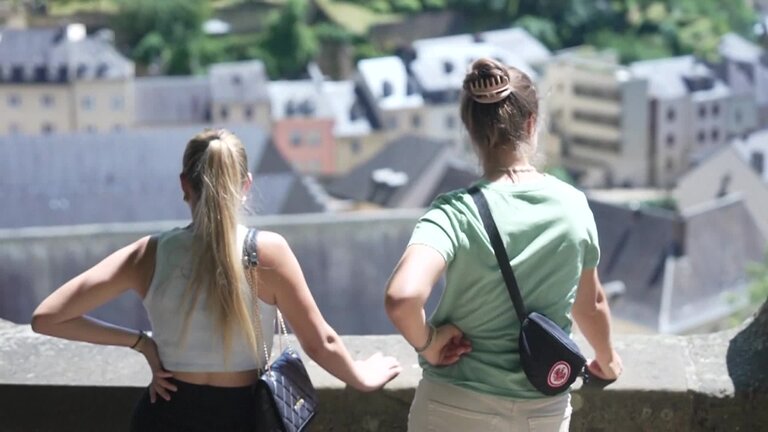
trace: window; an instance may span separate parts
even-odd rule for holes
[[[81,100],[81,106],[84,110],[89,111],[93,109],[94,108],[94,104],[93,99],[89,96],[84,96]]]
[[[418,114],[413,114],[411,118],[411,123],[413,128],[416,129],[420,128],[421,124],[421,116]]]
[[[453,129],[455,126],[455,117],[452,115],[447,115],[445,121],[445,127],[448,129]]]
[[[443,64],[443,69],[445,74],[449,74],[454,71],[454,66],[452,62],[448,61],[444,61]]]
[[[666,113],[667,120],[671,122],[675,120],[676,116],[676,112],[673,108],[669,108],[667,111],[667,115]]]
[[[21,106],[22,102],[22,101],[21,97],[17,94],[10,94],[7,99],[8,106],[13,107],[17,107]]]
[[[620,117],[613,115],[609,115],[583,111],[579,110],[575,110],[573,113],[574,120],[578,120],[599,125],[616,126],[620,126]]]
[[[46,122],[42,124],[41,128],[41,132],[44,134],[49,134],[54,132],[54,127],[51,123],[47,122]]]
[[[308,133],[307,140],[308,145],[315,147],[320,146],[321,142],[322,142],[320,133],[317,131],[312,131]]]
[[[579,136],[577,135],[572,138],[571,143],[576,146],[586,147],[600,150],[619,151],[620,149],[620,144],[618,141],[601,139]]]
[[[49,94],[45,94],[41,96],[40,100],[41,106],[49,108],[54,106],[54,104],[55,100],[53,96]]]
[[[391,82],[385,80],[382,84],[382,96],[380,97],[385,98],[391,96],[393,93],[394,88]]]
[[[227,107],[226,106],[222,106],[219,111],[220,117],[223,120],[227,120],[229,112]]]
[[[706,117],[706,107],[703,105],[702,104],[699,108],[699,117],[703,119],[704,118]]]
[[[719,104],[715,103],[712,108],[712,113],[715,117],[719,116],[720,110]]]
[[[394,130],[392,129],[397,129],[398,125],[398,120],[396,116],[390,116],[392,117],[388,117],[386,121],[387,129]]]
[[[712,129],[711,135],[712,141],[716,142],[720,140],[719,139],[720,135],[719,130],[715,129],[713,131]]]
[[[667,158],[666,163],[666,169],[668,173],[674,170],[674,162],[672,158]]]
[[[706,139],[706,135],[704,131],[699,131],[697,136],[698,140],[699,143],[702,144],[704,143]]]
[[[300,146],[302,143],[302,136],[300,132],[296,131],[295,131],[291,133],[290,141],[293,146],[296,147]]]
[[[111,103],[113,111],[121,111],[124,109],[125,101],[123,96],[121,95],[117,95],[112,97]]]
[[[675,142],[675,138],[674,134],[670,133],[666,136],[666,144],[668,148],[670,148],[674,146]]]
[[[761,175],[763,175],[765,170],[765,161],[764,154],[758,151],[754,151],[750,156],[750,166],[757,172]]]
[[[246,120],[251,120],[253,117],[253,106],[251,105],[246,105],[244,109],[244,116]]]
[[[582,84],[576,84],[573,88],[574,94],[587,97],[615,101],[620,100],[620,94],[617,89],[605,88]]]
[[[350,146],[350,150],[352,154],[356,155],[360,153],[362,149],[362,147],[361,143],[359,139],[354,139],[353,141],[352,139]]]

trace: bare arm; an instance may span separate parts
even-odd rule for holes
[[[264,302],[276,304],[291,326],[305,352],[323,368],[344,382],[362,391],[375,390],[399,374],[401,367],[394,358],[376,355],[363,362],[354,362],[339,336],[323,317],[314,300],[305,280],[298,261],[284,238],[277,234],[261,231],[258,236],[260,263],[258,269],[258,288],[259,296]]]
[[[171,398],[167,390],[175,391],[176,387],[165,379],[173,376],[163,369],[154,341],[147,337],[139,338],[139,332],[110,324],[84,315],[133,288],[142,298],[148,288],[154,267],[155,248],[156,244],[150,237],[145,237],[115,252],[96,265],[59,287],[40,304],[33,313],[32,328],[35,332],[62,338],[104,345],[134,347],[144,355],[149,364],[153,374],[153,379],[150,389],[150,396],[153,403],[158,393],[167,400]]]
[[[148,249],[154,258],[154,247],[150,245],[148,236],[115,252],[93,267],[64,284],[45,299],[34,311],[32,319],[32,327],[35,332],[57,337],[105,345],[132,346],[137,340],[138,332],[109,324],[83,315],[88,312],[112,300],[131,288],[139,290],[149,284],[147,276],[143,270],[143,266]]]
[[[595,351],[598,372],[598,376],[608,379],[616,379],[622,371],[621,359],[613,348],[611,340],[610,309],[603,289],[598,276],[596,267],[582,271],[573,310],[573,316],[579,328]],[[590,365],[593,370],[596,365]]]
[[[385,303],[387,314],[395,326],[412,346],[420,348],[429,347],[420,354],[430,363],[436,365],[447,365],[457,362],[463,354],[471,349],[468,341],[464,340],[462,332],[452,324],[441,326],[430,339],[432,329],[427,323],[424,307],[433,287],[446,269],[446,261],[436,250],[428,246],[415,244],[408,247],[394,271],[387,286]]]

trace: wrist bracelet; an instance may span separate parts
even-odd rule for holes
[[[130,346],[130,348],[136,351],[141,351],[137,348],[144,337],[145,336],[145,332],[142,330],[140,330],[138,336],[136,340],[132,346]]]
[[[429,330],[429,334],[427,340],[423,346],[421,347],[414,347],[415,351],[420,354],[421,353],[427,350],[430,346],[434,339],[434,337],[437,331],[435,327],[431,324],[428,323]]]

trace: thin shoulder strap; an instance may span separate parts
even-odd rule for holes
[[[528,315],[515,277],[502,239],[494,220],[491,214],[487,200],[480,189],[476,185],[467,190],[475,203],[492,246],[510,297],[512,301],[518,318],[521,323]]]

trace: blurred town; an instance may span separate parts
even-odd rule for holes
[[[622,47],[603,37],[572,46],[557,46],[549,27],[534,18],[475,20],[493,9],[468,0],[476,9],[439,8],[452,1],[423,1],[424,10],[385,10],[389,1],[213,1],[202,15],[185,10],[200,1],[0,1],[0,137],[0,246],[0,318],[24,322],[37,298],[24,297],[25,284],[39,268],[25,268],[10,242],[34,228],[188,220],[177,181],[185,141],[205,127],[227,127],[246,143],[256,186],[248,204],[261,216],[365,217],[370,231],[386,224],[387,211],[426,208],[437,194],[468,186],[480,175],[458,108],[463,76],[472,60],[489,56],[527,72],[537,83],[543,108],[536,161],[538,168],[586,191],[597,222],[602,253],[599,271],[624,330],[634,332],[688,333],[714,330],[733,324],[734,315],[765,300],[749,264],[763,262],[768,241],[768,56],[760,1],[744,3],[752,20],[746,30],[693,31],[688,53],[682,40],[669,52],[641,38]],[[663,31],[665,19],[674,16],[673,1],[637,1],[634,9],[619,12],[639,22],[637,29],[655,25]],[[65,273],[71,275],[94,263],[72,258]],[[169,41],[207,40],[205,50]],[[195,28],[183,27],[188,14]],[[651,53],[632,53],[641,45]]]

